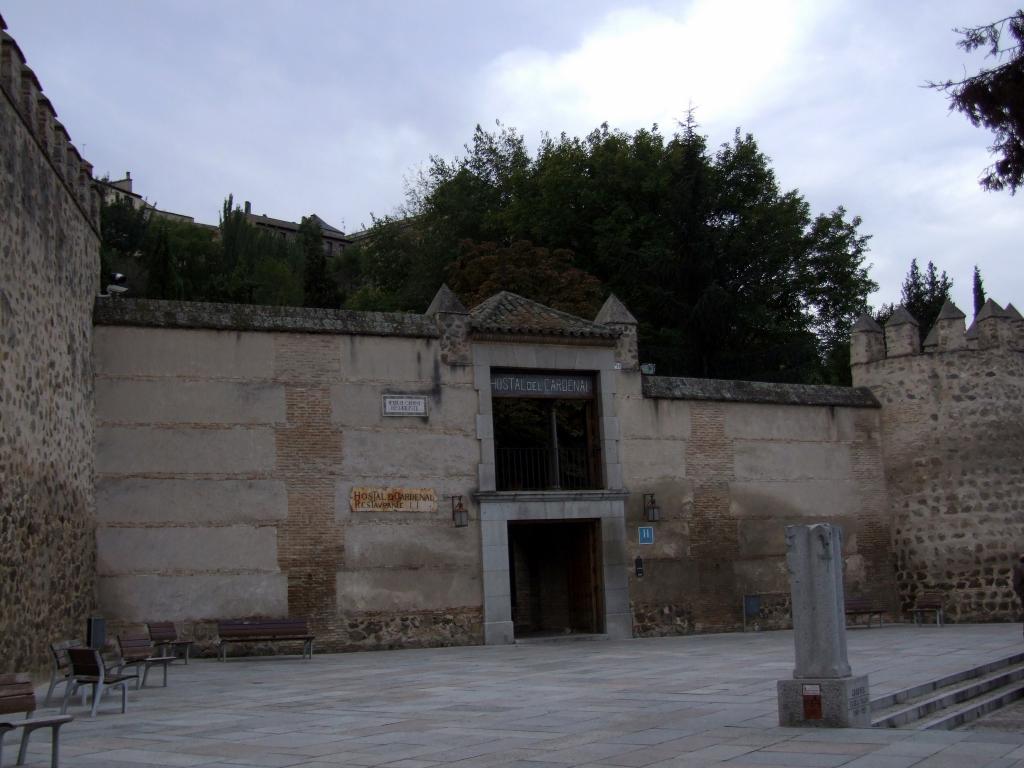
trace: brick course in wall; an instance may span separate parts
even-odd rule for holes
[[[342,431],[331,422],[330,384],[339,379],[340,359],[335,339],[313,335],[281,334],[274,337],[275,361],[275,379],[284,384],[287,421],[275,428],[276,475],[284,480],[287,494],[287,519],[278,527],[278,561],[288,580],[288,611],[290,616],[308,618],[315,633],[322,638],[332,638],[338,635],[338,623],[335,574],[342,559],[344,531],[334,522],[335,486],[342,458]]]
[[[722,403],[696,402],[691,404],[691,432],[686,451],[687,476],[693,479],[693,502],[689,554],[696,564],[697,577],[691,596],[692,609],[696,617],[695,629],[711,631],[734,627],[736,618],[736,599],[724,599],[735,592],[735,578],[733,564],[738,558],[738,535],[737,524],[730,511],[730,483],[735,479],[733,446],[725,431],[725,407]]]

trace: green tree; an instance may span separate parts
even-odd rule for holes
[[[934,264],[929,261],[926,271],[923,275],[915,259],[913,259],[901,289],[901,305],[919,322],[919,332],[922,343],[934,324],[943,304],[949,299],[953,283],[944,270],[940,274]],[[876,320],[883,325],[897,308],[894,304],[883,305],[876,315]]]
[[[214,272],[214,291],[220,301],[302,306],[304,298],[302,276],[303,250],[300,242],[287,240],[250,224],[241,208],[234,205],[233,196],[229,195],[223,203],[219,226],[221,249],[219,261]]]
[[[143,258],[149,233],[149,217],[146,209],[136,209],[126,198],[103,204],[101,208],[101,245],[100,252],[101,286],[107,286],[110,272],[119,272],[126,276],[128,285],[134,296],[145,284],[145,269]]]
[[[799,192],[781,190],[768,160],[751,136],[738,133],[713,153],[691,117],[673,136],[664,136],[657,126],[630,134],[601,126],[584,137],[546,137],[531,159],[518,132],[502,126],[490,133],[478,127],[464,157],[448,160],[434,158],[407,200],[405,232],[396,232],[397,222],[381,223],[383,246],[365,246],[364,254],[374,250],[390,264],[417,264],[422,298],[393,289],[374,275],[370,258],[363,261],[365,283],[399,299],[400,308],[422,310],[442,279],[452,279],[451,263],[464,240],[507,248],[521,240],[552,253],[562,248],[574,253],[574,265],[619,295],[640,321],[641,355],[666,373],[792,381],[844,381],[848,375],[840,364],[848,330],[874,286],[864,267],[868,238],[859,233],[860,220],[841,209],[815,217]]]
[[[526,296],[554,308],[587,318],[593,318],[600,308],[605,291],[599,280],[574,266],[573,254],[566,249],[551,250],[520,240],[508,246],[500,246],[494,243],[474,243],[468,240],[462,243],[460,256],[449,265],[448,284],[460,297],[469,308],[503,290]]]
[[[322,232],[316,217],[302,217],[298,232],[298,239],[303,258],[303,285],[305,307],[334,308],[338,306],[338,293],[337,286],[328,273],[327,257],[324,249]]]
[[[256,257],[251,283],[251,296],[250,303],[281,306],[303,306],[303,293],[301,279],[297,270],[290,266],[286,259],[269,254]]]
[[[335,256],[331,263],[330,271],[347,308],[379,311],[422,310],[426,308],[438,286],[444,281],[446,264],[457,252],[457,240],[451,244],[452,252],[441,257],[438,243],[448,241],[440,236],[429,243],[421,235],[422,223],[412,218],[383,217],[374,218],[367,237]]]
[[[184,288],[176,255],[172,250],[167,226],[162,222],[154,227],[147,250],[146,259],[148,270],[146,285],[146,297],[180,300],[184,297]]]
[[[233,196],[229,195],[223,203],[219,224],[221,248],[220,262],[217,266],[214,291],[222,300],[236,302],[253,302],[255,298],[255,270],[265,236],[249,223],[240,207],[234,205]]]
[[[975,316],[979,313],[986,301],[986,296],[979,267],[975,264],[973,276],[973,307]]]
[[[916,260],[912,260],[911,269],[904,283],[902,293],[903,305],[919,322],[922,342],[934,323],[943,305],[949,298],[953,283],[944,270],[940,275],[934,265],[930,260],[925,274],[921,276]]]
[[[950,110],[962,113],[973,125],[988,128],[996,138],[989,149],[995,160],[983,173],[980,182],[983,188],[998,191],[1008,187],[1012,195],[1024,182],[1024,10],[1018,9],[1015,13],[990,24],[955,29],[962,38],[956,45],[967,52],[982,49],[987,49],[987,56],[998,63],[964,79],[928,82],[927,86],[941,91],[949,97]]]

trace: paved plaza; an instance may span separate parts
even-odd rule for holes
[[[62,765],[68,768],[252,767],[337,768],[341,766],[384,766],[396,768],[511,766],[563,768],[570,766],[843,766],[866,768],[1024,766],[1024,733],[1009,728],[945,732],[779,728],[776,724],[775,680],[792,675],[792,632],[762,632],[616,641],[569,641],[315,656],[311,662],[294,657],[240,657],[224,663],[204,659],[172,667],[169,688],[151,687],[130,693],[128,714],[119,714],[119,696],[106,697],[95,720],[79,704],[70,709],[77,719],[62,730]],[[869,673],[872,697],[1023,650],[1020,624],[931,627],[893,626],[849,631],[850,660],[855,673]],[[35,734],[28,764],[49,766],[49,741],[44,733]],[[8,735],[5,765],[14,763],[14,736]]]

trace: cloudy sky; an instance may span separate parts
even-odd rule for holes
[[[405,184],[432,154],[452,157],[461,151],[476,124],[493,127],[496,119],[521,130],[533,147],[543,132],[583,134],[603,122],[627,131],[657,123],[670,132],[691,104],[712,145],[727,141],[736,127],[753,134],[773,162],[782,188],[799,188],[816,213],[842,206],[863,218],[862,232],[871,234],[872,275],[881,287],[873,302],[894,300],[912,257],[947,270],[955,282],[955,301],[969,314],[972,266],[980,265],[990,297],[1024,308],[1024,270],[1020,269],[1024,194],[986,193],[977,184],[992,136],[949,111],[944,97],[921,84],[974,72],[982,59],[957,50],[953,27],[985,23],[1013,12],[1013,1],[767,0],[710,0],[614,2],[603,0],[519,0],[515,2],[379,0],[375,2],[224,0],[126,1],[5,0],[0,11],[80,150],[100,174],[118,178],[131,169],[136,190],[160,207],[214,223],[225,195],[252,201],[255,212],[293,220],[311,212],[350,232],[402,203]]]

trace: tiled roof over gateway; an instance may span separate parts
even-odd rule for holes
[[[484,334],[510,334],[601,339],[618,339],[620,330],[557,310],[510,292],[503,291],[480,303],[470,311],[471,326],[474,331]]]

